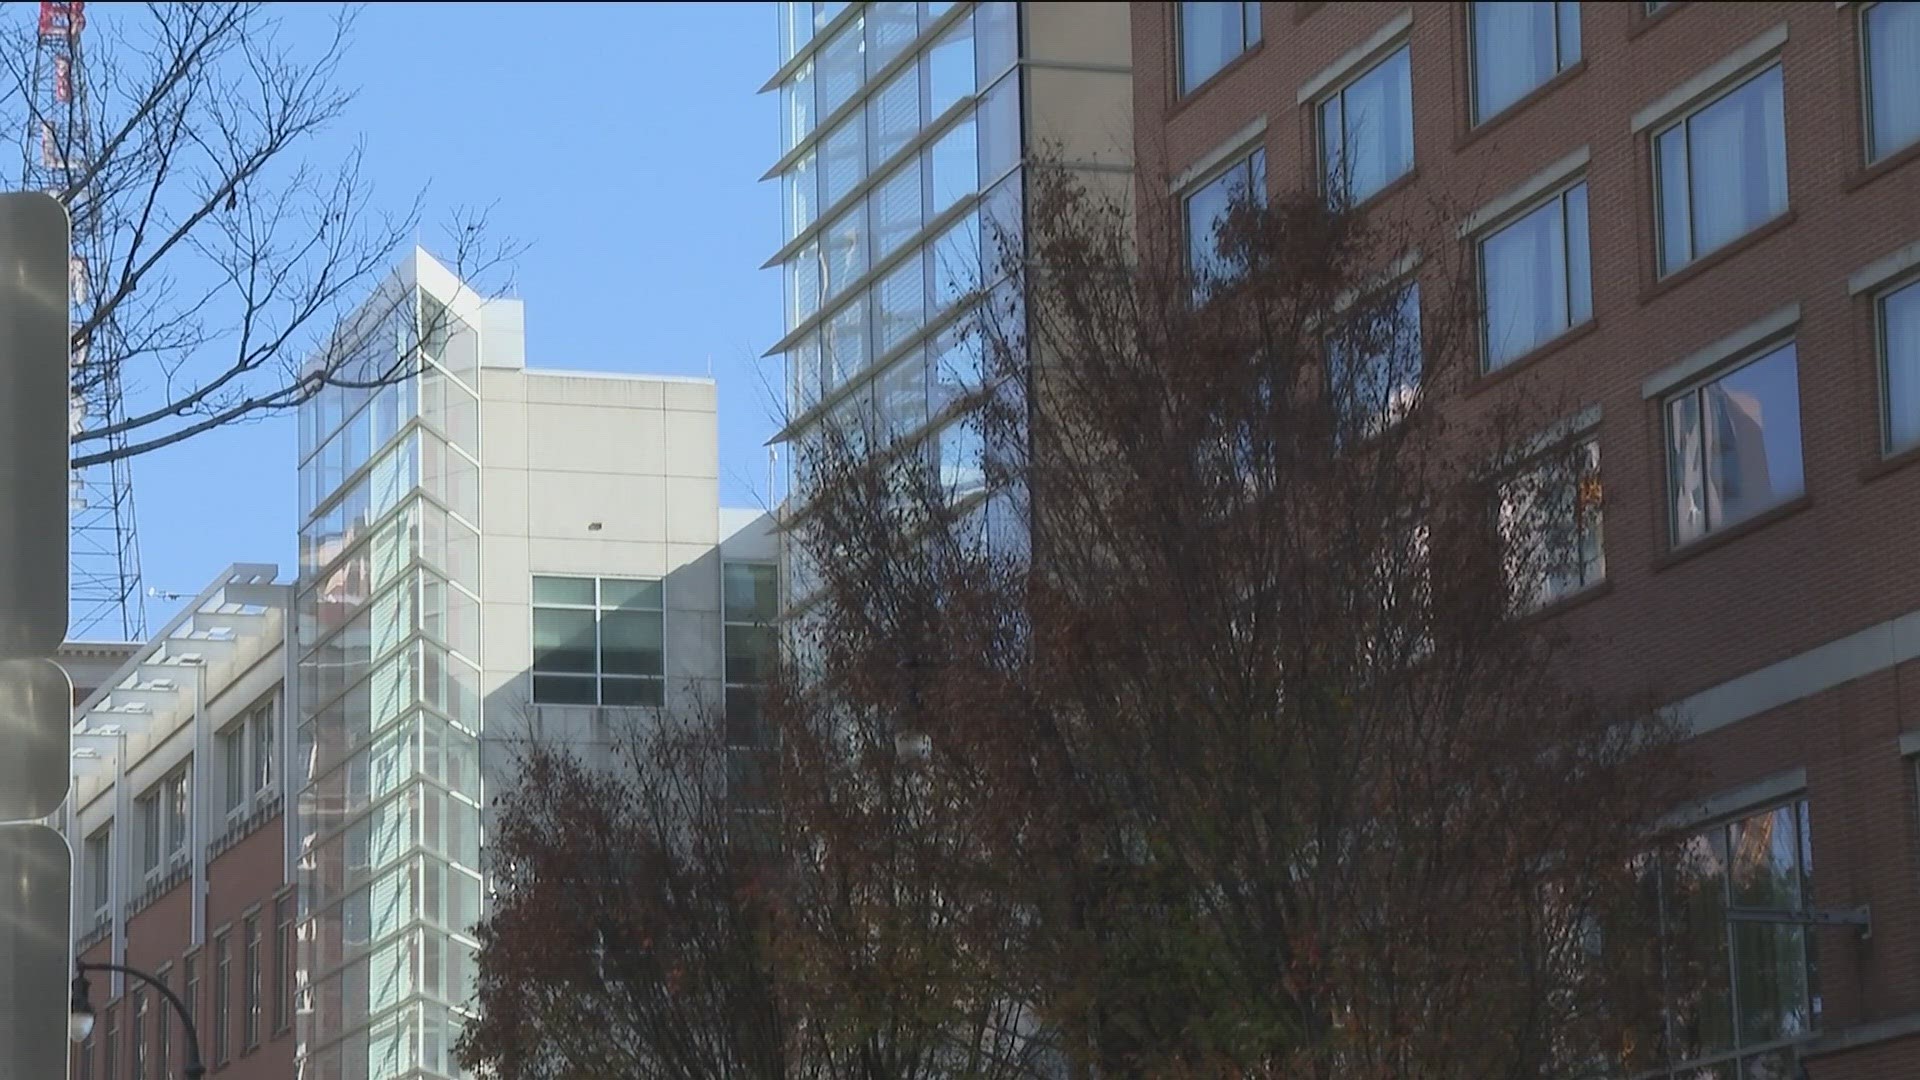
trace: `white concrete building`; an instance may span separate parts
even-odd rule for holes
[[[335,339],[368,374],[388,369],[417,342],[424,361],[417,379],[375,390],[329,389],[301,413],[301,559],[295,606],[299,882],[302,1000],[296,1047],[298,1076],[331,1080],[459,1076],[448,1053],[471,996],[473,924],[482,912],[483,808],[507,758],[500,745],[529,726],[592,738],[615,710],[689,707],[730,698],[728,712],[752,707],[741,677],[773,639],[742,616],[772,603],[773,539],[759,514],[720,511],[714,383],[707,379],[599,374],[527,368],[521,302],[482,299],[424,252],[415,251]]]

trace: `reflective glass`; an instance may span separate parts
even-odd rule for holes
[[[1880,344],[1885,370],[1885,384],[1887,449],[1899,449],[1920,442],[1920,281],[1886,294],[1878,303]]]
[[[1920,139],[1920,3],[1885,1],[1864,6],[1861,15],[1863,30],[1869,122],[1869,159],[1878,160]]]
[[[1580,58],[1578,3],[1477,2],[1471,5],[1473,48],[1475,121],[1479,122],[1497,114]]]

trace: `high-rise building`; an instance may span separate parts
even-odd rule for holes
[[[1706,993],[1675,1010],[1666,1075],[1827,1080],[1920,1074],[1920,848],[1915,845],[1920,714],[1901,689],[1920,652],[1920,576],[1913,573],[1912,506],[1920,489],[1920,193],[1920,2],[1870,3],[1141,3],[1131,7],[1135,120],[1143,189],[1178,199],[1198,251],[1234,185],[1333,191],[1366,209],[1421,218],[1446,205],[1463,260],[1433,250],[1408,280],[1473,264],[1484,310],[1475,398],[1497,398],[1529,379],[1572,406],[1564,431],[1586,442],[1605,479],[1605,513],[1582,530],[1580,572],[1555,583],[1537,616],[1565,627],[1607,684],[1657,690],[1690,725],[1689,753],[1707,769],[1698,801],[1670,819],[1721,882],[1720,905],[1750,909],[1720,925]],[[1810,917],[1866,911],[1872,925],[1804,925]]]
[[[776,553],[766,514],[719,507],[715,386],[710,380],[527,368],[519,301],[483,301],[439,263],[416,251],[341,329],[374,374],[417,358],[417,376],[388,386],[327,388],[300,415],[300,568],[295,582],[276,584],[273,567],[236,566],[102,683],[76,714],[76,790],[64,820],[82,866],[76,904],[79,955],[165,973],[176,990],[192,988],[205,1057],[225,1075],[370,1080],[460,1076],[449,1051],[471,1008],[475,922],[484,915],[484,806],[510,775],[514,740],[531,733],[592,743],[653,710],[724,709],[741,742],[751,743],[757,690],[773,650],[768,624]],[[117,979],[95,981],[103,1021],[76,1057],[76,1076],[185,1059],[156,999]]]
[[[961,333],[975,290],[993,290],[1003,241],[1016,245],[1027,213],[1027,172],[1037,166],[1073,168],[1093,183],[1123,189],[1131,166],[1130,28],[1125,4],[1113,3],[780,3],[780,66],[764,89],[781,95],[781,156],[767,175],[781,183],[784,232],[771,260],[783,274],[785,334],[768,353],[782,355],[786,372],[786,423],[778,437],[790,444],[789,508],[803,512],[812,484],[806,473],[829,429],[858,434],[865,453],[920,457],[959,499],[979,497],[985,514],[1006,513],[984,489],[982,434],[959,414],[961,398],[982,386],[981,348]],[[789,603],[802,606],[819,582],[798,546],[788,544],[785,580]]]

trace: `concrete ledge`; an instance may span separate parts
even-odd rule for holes
[[[1683,830],[1784,799],[1805,789],[1807,776],[1804,768],[1796,768],[1771,775],[1758,781],[1687,804],[1663,816],[1658,826],[1663,830]]]
[[[1314,101],[1350,76],[1358,74],[1365,65],[1397,43],[1397,39],[1410,29],[1413,15],[1410,8],[1404,10],[1358,45],[1351,49],[1304,83],[1297,92],[1296,104],[1304,105]]]
[[[1463,238],[1478,233],[1568,182],[1588,165],[1589,147],[1582,146],[1551,165],[1505,195],[1495,199],[1469,214],[1459,227],[1459,235]]]
[[[1849,295],[1854,296],[1870,291],[1910,270],[1920,267],[1920,240],[1900,248],[1854,273],[1848,278],[1847,285]]]
[[[1720,684],[1676,702],[1672,707],[1684,717],[1691,735],[1698,736],[1758,714],[1891,667],[1920,656],[1920,610],[1878,624]]]
[[[1703,98],[1749,74],[1772,59],[1788,40],[1788,25],[1783,22],[1771,28],[1689,80],[1636,112],[1630,120],[1630,132],[1637,134],[1675,117]]]
[[[1910,1013],[1905,1015],[1853,1025],[1803,1044],[1800,1053],[1803,1058],[1824,1056],[1887,1041],[1920,1035],[1920,1013]]]
[[[1642,385],[1643,400],[1655,398],[1690,381],[1721,363],[1784,333],[1796,325],[1800,318],[1800,306],[1797,302],[1788,304],[1757,321],[1714,342],[1647,378]]]
[[[1267,126],[1267,121],[1264,115],[1257,118],[1235,133],[1217,147],[1180,172],[1170,184],[1170,191],[1184,195],[1186,190],[1225,164],[1250,151],[1263,139]]]

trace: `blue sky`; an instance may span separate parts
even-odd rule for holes
[[[722,504],[760,506],[768,502],[765,440],[773,431],[775,362],[756,359],[781,332],[777,272],[757,269],[780,242],[777,185],[757,181],[778,154],[777,97],[755,93],[777,64],[776,26],[772,4],[382,4],[364,9],[341,81],[360,92],[343,124],[304,150],[316,162],[332,161],[363,137],[380,197],[398,211],[425,185],[430,224],[456,206],[494,204],[493,228],[531,245],[515,269],[516,293],[526,301],[529,366],[706,375],[718,380]],[[289,416],[221,431],[136,459],[133,467],[144,576],[148,586],[192,595],[229,562],[278,562],[284,579],[295,573],[295,428]],[[328,12],[318,5],[281,7],[289,33],[324,27]],[[178,605],[149,598],[148,623],[156,630]]]

